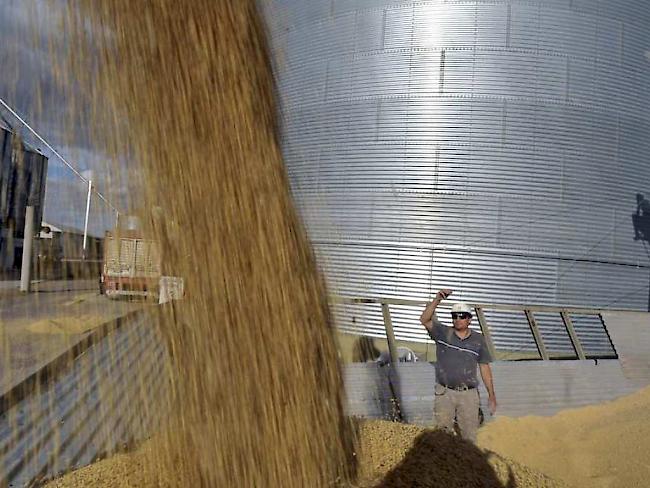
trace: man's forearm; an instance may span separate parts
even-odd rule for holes
[[[440,297],[436,296],[436,298],[426,306],[425,310],[422,313],[420,319],[421,323],[429,330],[431,329],[432,325],[432,319],[434,314],[437,307],[441,301]]]
[[[488,376],[490,377],[488,379],[484,378],[484,383],[486,387],[488,394],[489,397],[494,398],[496,397],[494,389],[494,386],[492,376]]]
[[[482,379],[487,391],[490,398],[494,398],[496,397],[494,389],[493,378],[491,368],[488,364],[480,364],[480,371]]]

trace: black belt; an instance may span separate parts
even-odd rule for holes
[[[464,385],[456,386],[452,386],[441,384],[441,386],[445,387],[445,388],[457,391],[462,391],[471,390],[476,388],[476,386],[470,386]]]

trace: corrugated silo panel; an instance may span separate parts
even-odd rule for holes
[[[414,21],[413,5],[409,5],[404,8],[394,8],[385,10],[383,48],[387,50],[397,49],[410,47],[413,35]]]
[[[283,141],[287,167],[297,203],[329,281],[337,292],[344,295],[426,298],[442,285],[455,288],[462,299],[476,302],[539,303],[597,307],[645,308],[647,304],[649,261],[641,242],[634,241],[631,215],[635,210],[635,192],[650,191],[650,57],[650,5],[640,0],[597,2],[572,0],[508,1],[364,1],[275,0],[292,20],[269,22],[273,46],[287,62],[278,74],[284,121]],[[406,335],[420,327],[398,313],[395,323]],[[613,302],[602,295],[607,287],[619,298]]]
[[[385,10],[381,9],[380,10],[360,11],[357,15],[355,29],[355,52],[362,53],[366,51],[371,51],[383,49],[384,23]]]

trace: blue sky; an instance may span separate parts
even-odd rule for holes
[[[45,41],[39,41],[36,33],[40,33],[44,39],[55,37],[59,26],[58,13],[54,4],[45,0],[0,0],[0,96],[70,163],[85,176],[91,176],[98,190],[103,193],[109,192],[106,158],[95,149],[83,127],[75,127],[71,130],[64,121],[69,119],[71,103],[79,100],[69,100],[55,82],[52,72],[53,66],[49,44]],[[48,156],[49,161],[44,219],[51,223],[70,227],[83,228],[87,185],[31,134],[10,114],[0,106],[0,113],[28,141]],[[100,235],[114,223],[114,214],[106,204],[94,196],[89,227],[91,234]],[[116,207],[123,209],[124,203],[118,194],[111,199]],[[123,201],[125,192],[119,191]]]

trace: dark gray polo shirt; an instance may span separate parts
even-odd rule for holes
[[[433,325],[429,335],[436,343],[437,360],[436,365],[436,379],[438,383],[452,388],[461,386],[478,387],[477,368],[478,363],[485,364],[491,362],[492,360],[483,335],[475,331],[471,331],[470,335],[464,339],[460,339],[455,333],[453,327],[444,326],[434,314],[432,319]]]

